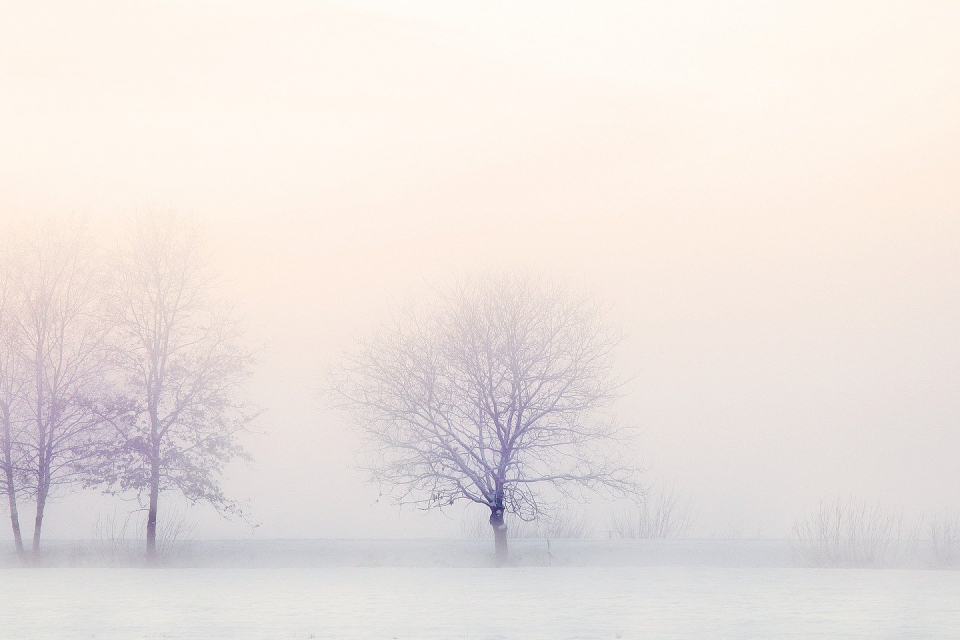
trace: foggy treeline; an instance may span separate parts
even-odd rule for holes
[[[42,225],[6,236],[0,250],[0,476],[16,553],[23,559],[40,558],[44,519],[52,497],[83,488],[136,500],[146,517],[142,537],[147,560],[154,561],[168,536],[160,524],[163,493],[178,493],[190,503],[209,503],[223,516],[246,518],[245,510],[221,486],[222,471],[231,460],[248,458],[238,439],[260,412],[243,394],[254,360],[233,305],[219,295],[221,277],[212,266],[201,232],[183,217],[146,214],[132,220],[116,242],[97,241],[80,221]],[[462,534],[493,537],[495,562],[505,564],[511,538],[572,538],[675,539],[689,536],[697,519],[688,494],[675,485],[650,482],[624,446],[636,436],[612,415],[611,405],[626,392],[613,362],[622,331],[609,323],[597,298],[542,275],[531,273],[479,273],[463,277],[405,306],[377,333],[349,347],[330,369],[321,395],[327,405],[344,410],[366,440],[368,478],[399,504],[432,511],[466,503]],[[811,566],[885,566],[917,554],[921,541],[938,566],[960,565],[960,525],[953,514],[909,522],[902,513],[852,497],[821,502],[820,509],[795,521],[791,543],[798,561]],[[622,501],[605,521],[577,506],[588,492]]]
[[[14,543],[19,554],[25,555],[32,524],[31,551],[39,554],[45,513],[52,495],[83,487],[137,498],[147,513],[145,539],[147,557],[155,557],[160,494],[175,490],[191,502],[206,501],[224,513],[240,514],[240,505],[225,496],[218,480],[225,463],[244,454],[235,437],[256,414],[237,394],[253,360],[244,348],[232,308],[217,297],[218,276],[209,265],[199,233],[183,220],[173,216],[145,216],[134,221],[116,247],[97,244],[81,222],[41,225],[30,231],[6,236],[0,254],[0,436],[3,492],[7,498]]]

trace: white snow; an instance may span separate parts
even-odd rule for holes
[[[165,566],[184,568],[434,567],[485,568],[492,565],[492,539],[387,539],[211,540],[181,542],[173,554],[164,561]],[[510,565],[521,567],[554,566],[635,567],[742,567],[797,568],[806,566],[793,551],[789,540],[745,539],[725,540],[553,539],[515,539],[510,541]],[[143,542],[129,540],[120,545],[93,541],[49,541],[45,543],[43,565],[53,567],[135,566],[142,564]],[[908,543],[891,568],[923,569],[936,567],[937,563],[928,545],[916,541]],[[0,567],[18,565],[11,544],[4,550],[0,547]]]
[[[960,637],[960,572],[909,570],[823,570],[775,567],[595,567],[438,568],[329,566],[308,568],[177,568],[143,569],[66,568],[0,570],[0,635],[4,640],[73,639],[127,640],[148,639],[219,640],[355,639],[359,640],[480,639],[554,640],[571,639],[859,639],[955,639]]]

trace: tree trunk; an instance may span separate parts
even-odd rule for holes
[[[23,556],[23,537],[20,533],[20,513],[17,509],[17,494],[13,491],[13,484],[9,484],[10,489],[7,493],[7,497],[10,503],[10,526],[13,530],[13,542],[17,549],[17,556]],[[7,478],[7,482],[11,482],[11,478]]]
[[[505,566],[508,556],[507,535],[507,528],[504,522],[503,508],[492,507],[489,522],[493,529],[494,534],[495,552],[494,560],[495,566]]]
[[[16,549],[18,556],[23,556],[24,550],[19,517],[13,468],[13,461],[10,449],[9,427],[7,427],[5,436],[6,441],[4,445],[4,478],[8,499],[12,531]]]
[[[50,469],[50,460],[48,456],[48,424],[44,419],[44,408],[42,368],[39,363],[43,362],[43,341],[38,341],[36,347],[35,371],[37,396],[36,401],[36,425],[38,430],[37,475],[36,511],[32,547],[33,562],[39,562],[40,541],[45,503],[49,491]]]
[[[11,472],[8,468],[7,473],[8,499],[11,523],[15,546],[18,556],[23,556],[24,550],[15,491]]]
[[[48,491],[47,487],[41,486],[38,490],[36,502],[36,512],[32,545],[32,551],[35,558],[39,557],[41,533],[44,512]]]
[[[16,495],[16,488],[14,476],[14,470],[13,439],[11,435],[9,408],[5,406],[3,413],[3,452],[4,480],[8,498],[8,502],[12,531],[18,556],[23,557],[24,551]]]
[[[147,523],[146,528],[146,551],[147,559],[150,564],[155,564],[157,556],[156,541],[157,518],[159,491],[159,465],[155,460],[151,469],[151,480]]]

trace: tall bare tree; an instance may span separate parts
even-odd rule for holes
[[[614,350],[620,340],[618,332],[607,327],[596,304],[589,297],[572,294],[567,288],[534,276],[492,276],[468,279],[441,293],[437,305],[425,310],[409,307],[394,324],[347,356],[331,377],[331,391],[335,406],[348,410],[373,445],[372,478],[386,487],[399,502],[429,509],[467,500],[487,507],[494,536],[496,562],[503,563],[507,555],[506,512],[528,521],[539,516],[561,499],[588,489],[606,489],[623,494],[638,494],[637,470],[618,456],[617,445],[626,435],[604,411],[622,388],[613,373]]]
[[[192,502],[205,501],[225,514],[242,514],[239,504],[225,496],[219,481],[224,467],[232,459],[246,456],[237,439],[256,413],[237,396],[248,375],[253,355],[243,348],[239,328],[231,308],[217,299],[219,279],[207,263],[198,233],[177,217],[146,217],[141,219],[121,248],[110,316],[118,334],[113,361],[122,375],[124,392],[114,405],[127,408],[122,417],[111,421],[115,429],[114,445],[107,450],[101,478],[111,492],[135,492],[147,508],[146,548],[149,559],[156,558],[159,494],[175,489]]]
[[[0,247],[0,473],[0,489],[7,497],[12,532],[17,553],[22,556],[24,552],[18,506],[18,491],[22,491],[22,480],[25,464],[23,458],[24,450],[22,441],[24,422],[23,392],[25,385],[24,370],[21,356],[20,334],[17,320],[20,298],[15,276],[18,268],[15,243],[8,236]]]
[[[23,244],[23,258],[17,271],[20,300],[16,323],[19,363],[23,377],[22,388],[26,413],[23,426],[24,488],[32,493],[36,501],[33,541],[34,553],[39,550],[45,508],[52,491],[59,487],[82,482],[89,470],[88,464],[102,438],[102,421],[95,406],[99,397],[108,391],[109,379],[103,362],[109,327],[103,316],[103,282],[99,258],[81,226],[71,224],[60,227],[45,226]]]

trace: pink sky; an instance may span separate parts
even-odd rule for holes
[[[960,263],[960,4],[953,2],[439,2],[174,2],[10,3],[0,8],[0,216],[16,220],[83,214],[107,237],[124,217],[148,206],[178,209],[202,220],[249,318],[250,338],[269,344],[250,393],[269,409],[251,446],[256,465],[232,469],[227,488],[250,499],[263,537],[446,535],[457,523],[372,503],[377,494],[352,466],[356,442],[342,416],[321,409],[314,394],[323,364],[390,310],[390,303],[465,268],[527,266],[554,272],[599,289],[630,336],[621,353],[624,370],[638,375],[619,416],[643,429],[636,447],[652,481],[668,478],[690,493],[706,534],[747,530],[785,536],[793,519],[824,495],[855,493],[918,512],[960,508]],[[127,505],[83,494],[52,504],[48,518],[51,537],[85,537],[97,515]],[[218,522],[200,510],[201,535],[249,536],[242,524]]]

